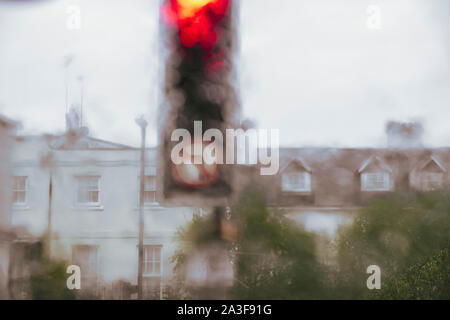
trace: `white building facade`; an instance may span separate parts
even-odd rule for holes
[[[10,174],[11,166],[10,159],[11,135],[18,124],[0,115],[0,299],[9,299],[8,286],[8,281],[10,248],[14,237],[11,227],[11,214],[10,209],[11,203]]]
[[[52,256],[81,267],[81,288],[86,293],[85,297],[131,299],[136,297],[138,261],[140,149],[133,148],[92,138],[82,134],[67,135],[61,136],[17,138],[13,151],[12,225],[20,231],[16,243],[16,255],[20,256],[20,251],[24,243],[31,243],[45,236],[51,230],[50,252]],[[164,298],[164,286],[172,271],[170,259],[175,249],[175,235],[178,227],[189,222],[195,210],[191,208],[162,208],[155,199],[156,154],[154,149],[146,149],[144,204],[145,233],[144,238],[144,297],[155,299]],[[11,276],[13,280],[21,277],[20,272]],[[20,269],[12,265],[13,270]],[[20,257],[16,263],[21,264]]]

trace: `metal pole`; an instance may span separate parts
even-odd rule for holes
[[[53,158],[53,154],[50,152],[45,156],[40,159],[40,168],[46,168],[48,173],[49,178],[48,183],[48,200],[47,223],[47,229],[44,241],[44,247],[49,258],[51,255],[51,251],[52,243],[51,245],[52,237],[52,213],[53,207],[52,209],[53,187],[53,180],[54,170],[55,163]]]
[[[51,251],[52,231],[52,203],[53,183],[53,177],[52,170],[50,170],[49,179],[49,185],[48,196],[49,194],[48,203],[48,217],[47,238],[47,251],[48,257],[51,257]]]
[[[144,243],[144,220],[143,216],[144,198],[145,164],[145,142],[146,130],[147,122],[142,118],[137,118],[136,123],[141,127],[141,143],[140,176],[140,182],[139,205],[139,229],[138,262],[138,299],[141,300],[143,299],[143,277]]]
[[[208,300],[226,300],[228,295],[229,286],[222,281],[226,281],[222,274],[223,267],[222,265],[223,261],[222,258],[228,256],[229,244],[223,239],[222,230],[222,221],[224,217],[225,207],[214,207],[212,214],[212,221],[214,228],[213,236],[209,241],[204,248],[206,248],[207,272],[206,281],[197,288],[195,299]]]

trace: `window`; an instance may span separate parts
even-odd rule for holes
[[[9,256],[10,262],[9,285],[10,294],[11,294],[10,298],[15,299],[32,299],[29,296],[29,287],[30,265],[31,265],[30,260],[32,256],[33,248],[36,249],[33,243],[25,242],[13,242],[11,245],[10,255]]]
[[[431,172],[423,172],[422,175],[422,187],[424,191],[429,191],[436,190],[441,188],[443,184],[443,173]]]
[[[311,191],[311,175],[307,172],[289,172],[291,173],[287,173],[283,174],[282,179],[283,189],[288,191],[309,192]]]
[[[159,245],[145,245],[144,248],[144,260],[143,277],[144,275],[143,283],[143,287],[144,295],[146,299],[160,299],[161,295],[161,275],[162,271],[161,266],[161,255],[162,247]]]
[[[13,204],[16,205],[25,205],[27,202],[27,177],[25,176],[17,176],[13,177]]]
[[[377,172],[375,173],[363,173],[361,177],[362,181],[362,190],[365,191],[386,191],[390,190],[390,177],[388,173],[381,172]]]
[[[157,245],[148,245],[144,247],[144,272],[143,270],[144,275],[158,275],[158,277],[161,273],[161,246]]]
[[[156,177],[154,176],[145,176],[144,181],[144,204],[152,204],[156,203]]]
[[[98,254],[98,246],[94,245],[77,245],[72,247],[72,259],[74,264],[79,266],[81,270],[81,289],[85,288],[89,290],[95,290],[97,285],[97,276]]]
[[[100,176],[76,176],[77,182],[77,188],[76,203],[84,205],[100,205],[100,190],[99,186]]]

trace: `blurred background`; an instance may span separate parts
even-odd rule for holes
[[[158,104],[165,98],[161,84],[165,62],[160,53],[166,45],[160,33],[160,1],[80,0],[1,0],[0,5],[0,299],[224,299],[450,299],[449,241],[450,219],[450,127],[448,123],[450,95],[450,3],[445,0],[426,1],[414,0],[338,0],[242,0],[239,7],[237,77],[234,87],[238,90],[242,118],[256,128],[280,129],[279,172],[273,176],[260,176],[258,165],[236,165],[229,206],[217,208],[208,204],[164,206],[158,199]],[[375,265],[381,269],[382,283],[380,290],[369,289],[367,267]],[[68,265],[80,266],[81,288],[74,288]],[[138,251],[141,225],[142,229],[142,257]],[[147,120],[134,122],[140,114]]]

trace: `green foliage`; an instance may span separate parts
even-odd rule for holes
[[[234,285],[229,298],[240,299],[445,299],[450,299],[449,241],[450,221],[450,196],[439,193],[427,193],[413,196],[395,195],[375,201],[363,208],[352,224],[341,228],[334,245],[336,263],[321,264],[316,257],[319,237],[306,231],[284,216],[283,212],[268,208],[262,196],[255,192],[247,192],[232,210],[231,222],[236,228],[236,239],[230,252],[234,265]],[[169,298],[192,298],[192,291],[185,286],[182,270],[190,254],[206,243],[215,239],[215,225],[211,216],[196,215],[191,223],[178,231],[179,247],[172,260],[175,264],[175,276]],[[366,285],[369,275],[365,272],[370,264],[381,267],[381,290],[369,290]]]
[[[427,299],[441,299],[448,300],[450,296],[450,250],[445,248],[422,263],[417,263],[408,268],[404,272],[396,274],[395,276],[388,280],[383,289],[379,293],[377,292],[376,298],[381,299],[402,299],[406,300]]]
[[[29,284],[29,293],[31,299],[46,300],[64,300],[75,299],[75,295],[74,292],[68,289],[66,283],[67,277],[66,270],[67,266],[64,262],[51,259],[46,255],[43,244],[42,242],[38,242],[27,247],[25,257],[27,263],[30,267]]]
[[[211,216],[202,216],[198,213],[195,213],[191,222],[185,226],[181,227],[177,232],[176,236],[179,246],[169,261],[174,264],[174,274],[166,286],[165,293],[165,299],[189,299],[194,297],[194,291],[186,286],[185,272],[185,268],[189,257],[192,256],[196,249],[207,243],[215,239],[215,233],[216,231],[214,222]]]
[[[401,299],[407,296],[414,297],[414,295],[399,294],[403,290],[411,290],[412,283],[404,282],[413,279],[408,275],[420,266],[426,265],[426,261],[431,262],[430,257],[438,255],[441,250],[449,247],[450,199],[447,195],[438,193],[428,193],[413,197],[394,195],[388,198],[376,201],[364,208],[352,225],[341,230],[337,247],[338,256],[339,272],[336,276],[336,293],[341,297],[356,299],[378,298],[380,297]],[[366,268],[371,265],[378,265],[382,271],[382,287],[381,292],[377,290],[369,291],[366,286]],[[405,288],[401,289],[396,289],[389,286],[401,286],[402,281]],[[431,292],[419,296],[434,296]],[[429,273],[433,272],[434,268],[429,268]],[[398,296],[394,296],[393,292],[399,292]]]
[[[186,226],[180,228],[177,232],[176,237],[181,244],[171,259],[171,262],[176,264],[174,270],[175,272],[184,266],[186,260],[198,247],[215,239],[215,233],[216,231],[214,222],[211,216],[202,216],[197,213],[193,215],[193,220]]]
[[[312,299],[321,297],[323,293],[320,277],[321,268],[316,259],[315,252],[315,243],[313,235],[305,231],[283,216],[281,212],[272,211],[268,209],[262,196],[255,192],[248,192],[233,210],[232,222],[237,228],[237,238],[230,251],[235,267],[235,285],[231,291],[231,298],[238,299]],[[175,264],[175,275],[173,283],[177,282],[178,287],[169,289],[169,298],[187,298],[191,294],[187,288],[182,285],[183,281],[182,271],[188,256],[199,246],[215,239],[215,225],[211,216],[202,217],[195,215],[193,221],[187,226],[179,230],[178,235],[180,246],[172,260]]]
[[[321,267],[316,258],[315,251],[315,240],[313,235],[305,231],[283,215],[282,212],[269,211],[262,196],[255,192],[248,192],[233,210],[233,222],[238,228],[238,236],[235,246],[236,276],[236,285],[233,291],[234,298],[239,299],[314,299],[323,297],[322,285],[320,281],[321,275]]]

